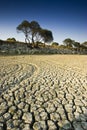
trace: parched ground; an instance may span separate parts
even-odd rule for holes
[[[87,56],[83,55],[84,56],[74,55],[42,55],[37,56],[33,55],[28,55],[30,56],[0,56],[0,130],[87,130]]]

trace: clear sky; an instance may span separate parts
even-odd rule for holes
[[[0,39],[5,40],[10,37],[14,37],[18,40],[20,41],[24,41],[24,35],[21,33],[17,33],[16,28],[23,20],[27,20],[30,21],[34,20],[38,22],[42,28],[48,29],[52,31],[54,39],[55,42],[62,43],[63,40],[67,38],[70,38],[74,40],[83,43],[81,42],[87,41],[87,0],[0,0]]]

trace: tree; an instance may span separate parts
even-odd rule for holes
[[[53,41],[53,36],[51,31],[46,29],[42,29],[37,21],[33,21],[29,22],[25,20],[20,24],[18,25],[17,30],[19,32],[23,32],[25,36],[25,42],[29,41],[27,42],[32,43],[33,43],[34,46],[34,43],[39,42],[49,42]]]
[[[86,41],[81,44],[86,47],[87,47],[87,41]]]
[[[68,38],[63,41],[63,42],[65,46],[69,47],[73,47],[73,45],[75,41],[69,38]]]
[[[41,28],[39,24],[37,24],[39,23],[35,21],[31,21],[30,26],[30,33],[29,37],[31,40],[33,44],[38,41],[38,40],[40,33]]]
[[[81,44],[80,45],[80,49],[82,50],[86,50],[87,52],[87,41],[86,41]]]
[[[80,47],[80,43],[78,42],[73,42],[73,46],[76,48],[79,48]]]
[[[14,38],[7,38],[7,41],[12,42],[16,42],[16,39]]]
[[[77,50],[77,53],[80,49],[80,43],[78,42],[74,42],[73,45],[74,49]]]
[[[60,44],[56,42],[54,42],[53,41],[52,46],[58,46]]]
[[[30,41],[28,37],[28,35],[30,32],[30,23],[26,20],[25,20],[20,24],[18,25],[16,29],[17,29],[18,32],[23,32],[25,36],[25,42],[27,42],[27,40],[30,44]]]
[[[40,35],[41,35],[43,43],[44,42],[45,44],[45,42],[48,43],[52,42],[53,40],[53,36],[51,31],[46,29],[41,29]]]

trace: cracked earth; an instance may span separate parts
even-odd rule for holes
[[[87,56],[71,55],[55,55],[37,56],[33,55],[29,56],[25,56],[21,55],[23,56],[0,56],[0,130],[87,130]]]

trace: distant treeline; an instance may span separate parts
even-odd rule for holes
[[[83,43],[78,42],[69,38],[66,38],[63,42],[62,44],[56,43],[58,42],[53,42],[53,36],[52,31],[51,31],[47,29],[43,29],[39,24],[37,21],[32,21],[30,22],[26,20],[23,21],[18,25],[16,29],[17,29],[17,32],[22,32],[24,34],[25,38],[25,42],[21,42],[16,40],[16,38],[12,37],[14,38],[7,38],[7,40],[3,41],[4,40],[0,40],[0,52],[4,52],[11,53],[9,52],[13,53],[12,52],[20,54],[23,52],[25,53],[29,53],[30,55],[31,49],[35,49],[35,48],[39,49],[40,54],[42,50],[42,49],[46,51],[42,51],[45,53],[50,53],[50,52],[55,54],[58,53],[62,53],[66,54],[70,53],[75,54],[73,53],[78,54],[87,54],[87,41],[86,41]],[[62,51],[59,51],[60,50]]]
[[[10,55],[15,54],[87,54],[87,45],[85,41],[83,44],[77,44],[80,46],[75,46],[74,42],[72,42],[74,43],[69,45],[65,44],[65,42],[61,45],[56,42],[54,42],[49,45],[50,44],[45,44],[41,42],[37,42],[33,44],[34,43],[29,44],[24,42],[20,42],[13,39],[15,38],[12,38],[8,39],[6,41],[0,40],[0,54],[12,54]]]
[[[35,48],[40,47],[46,47],[49,46],[47,47],[57,48],[62,47],[60,48],[65,48],[78,50],[85,49],[87,50],[87,41],[83,42],[84,43],[76,42],[76,41],[69,38],[65,39],[63,42],[63,44],[60,44],[56,42],[53,42],[49,44],[42,42],[37,41],[33,43],[24,42],[16,41],[16,39],[14,38],[7,38],[7,40],[3,41],[4,40],[0,40],[0,45],[4,43],[5,44],[6,43],[7,44],[8,43],[13,44],[11,43],[16,44],[14,43],[19,44],[23,43],[27,45],[27,47],[31,47],[32,48],[37,47]]]

